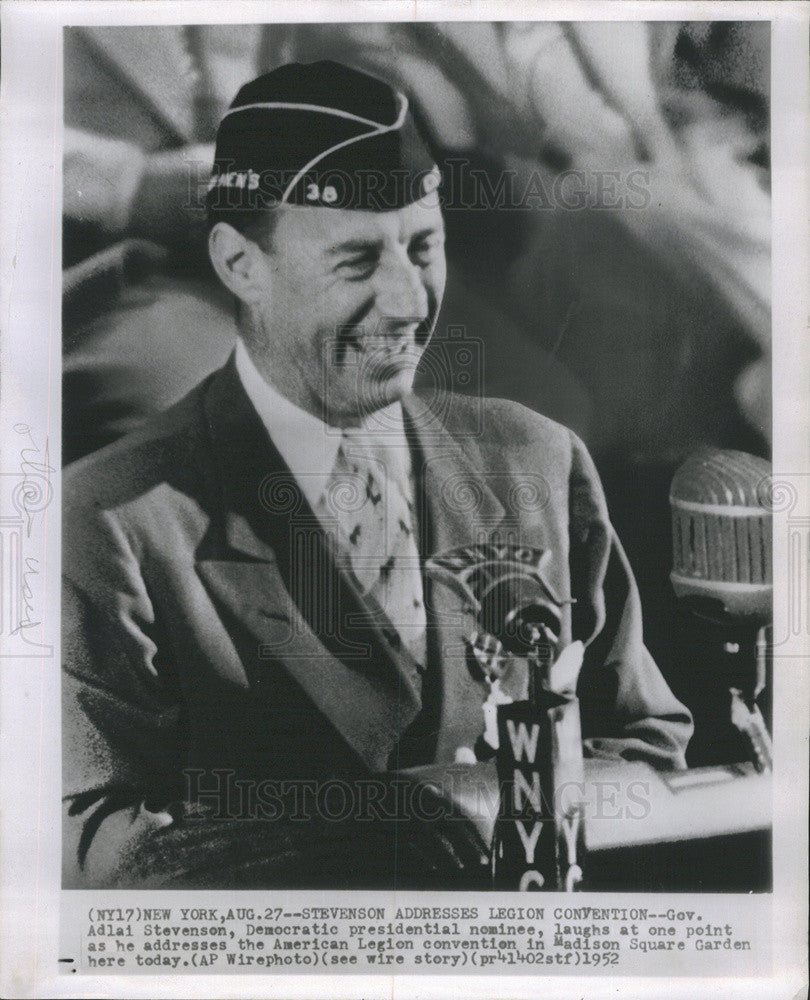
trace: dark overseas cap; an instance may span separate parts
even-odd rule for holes
[[[288,63],[244,85],[223,118],[217,134],[215,160],[207,197],[209,209],[221,210],[258,209],[282,204],[385,211],[402,208],[438,188],[440,173],[415,127],[406,96],[375,77],[331,61],[321,61],[309,64]]]

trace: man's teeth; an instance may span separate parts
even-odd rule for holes
[[[415,346],[410,340],[404,340],[400,343],[392,346],[390,342],[386,341],[381,341],[373,343],[367,341],[361,342],[355,339],[351,339],[347,342],[359,353],[365,354],[371,357],[376,355],[383,356],[393,356],[405,354],[415,351]]]

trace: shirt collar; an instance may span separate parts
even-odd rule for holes
[[[340,429],[329,425],[291,402],[266,381],[258,371],[242,340],[238,337],[235,356],[236,368],[244,389],[274,444],[297,481],[312,508],[319,503],[326,489],[343,437]],[[368,415],[361,426],[346,432],[352,445],[372,453],[384,454],[395,461],[403,476],[403,486],[410,481],[410,460],[401,406],[398,402]]]

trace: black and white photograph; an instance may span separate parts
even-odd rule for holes
[[[5,343],[41,336],[42,374],[31,381],[42,418],[23,419],[25,348],[11,353],[12,420],[3,419],[2,668],[23,664],[40,700],[38,746],[11,742],[12,767],[38,775],[37,857],[57,898],[60,976],[66,992],[84,976],[160,976],[156,990],[200,974],[487,975],[586,976],[726,976],[771,978],[801,970],[772,913],[796,934],[807,858],[787,860],[785,844],[806,845],[807,588],[810,565],[807,441],[806,270],[806,114],[774,98],[791,42],[797,83],[806,88],[807,5],[638,4],[567,8],[567,20],[536,4],[506,19],[493,4],[448,5],[324,4],[304,17],[288,5],[143,4],[50,4],[54,93],[36,98],[55,171],[38,197],[51,249],[29,330],[5,328]],[[5,269],[4,295],[11,304],[36,268]],[[8,166],[23,189],[43,173]]]

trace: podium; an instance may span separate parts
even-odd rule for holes
[[[684,891],[763,892],[771,889],[772,773],[757,771],[751,763],[710,766],[681,771],[660,772],[640,761],[589,759],[584,760],[584,836],[587,866],[583,891]],[[500,802],[500,791],[494,761],[484,763],[421,767],[407,773],[434,786],[454,804],[459,813],[475,824],[485,843],[492,843]]]

